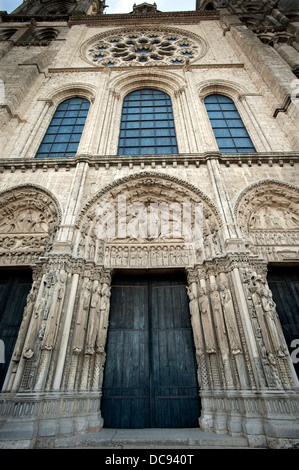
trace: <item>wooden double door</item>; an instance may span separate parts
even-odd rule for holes
[[[299,379],[299,356],[298,352],[299,329],[299,268],[291,266],[268,266],[268,283],[273,295],[273,299],[276,304],[277,312],[279,316],[282,328],[291,357],[293,352],[295,356],[294,367]],[[294,340],[297,340],[297,342],[292,346]]]
[[[180,273],[164,275],[119,275],[114,277],[112,285],[110,315],[106,351],[106,362],[104,374],[102,402],[102,413],[105,428],[170,428],[197,427],[200,413],[200,406],[194,343],[190,319],[185,276]]]
[[[0,338],[3,342],[4,346],[4,358],[5,362],[0,364],[0,391],[3,385],[8,368],[13,352],[18,335],[20,326],[23,318],[23,314],[27,299],[32,283],[32,275],[31,270],[6,270],[0,270]]]

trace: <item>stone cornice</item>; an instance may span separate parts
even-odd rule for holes
[[[199,21],[210,20],[218,20],[220,16],[219,12],[213,11],[209,12],[189,11],[180,11],[176,12],[161,12],[142,14],[134,14],[130,13],[120,14],[104,14],[92,16],[86,15],[64,15],[60,16],[42,15],[18,15],[8,14],[5,12],[0,12],[0,23],[20,23],[29,22],[33,20],[37,22],[61,22],[68,23],[69,27],[80,24],[84,24],[89,26],[114,26],[118,25],[123,26],[124,22],[127,24],[148,24],[161,23],[163,24],[175,21],[186,23],[198,23]]]
[[[79,154],[74,157],[70,158],[0,158],[0,174],[6,171],[13,173],[18,170],[22,172],[42,170],[43,171],[64,169],[67,171],[81,163],[86,163],[94,169],[115,167],[119,168],[126,167],[132,168],[135,167],[155,169],[157,167],[163,167],[192,166],[199,167],[206,164],[210,160],[217,160],[220,164],[228,167],[232,165],[243,166],[266,165],[271,167],[275,165],[281,167],[285,165],[292,166],[299,163],[299,152],[281,152],[226,154],[215,151],[202,153],[190,154],[156,155],[145,155],[141,156],[137,155],[130,156],[104,155]]]
[[[101,67],[96,66],[69,68],[49,68],[48,73],[72,73],[76,72],[80,73],[101,72],[113,71],[127,71],[147,69],[153,70],[153,66],[149,65],[150,66],[143,65],[141,66],[137,65],[135,66],[115,66],[107,68],[108,67],[100,66]],[[228,63],[226,64],[191,64],[187,66],[185,64],[179,65],[174,64],[170,66],[168,65],[159,65],[155,66],[155,70],[159,69],[165,69],[169,70],[176,69],[183,69],[186,71],[190,71],[194,69],[236,68],[244,68],[244,64],[240,63]]]
[[[130,13],[126,14],[107,14],[95,16],[74,16],[69,18],[69,26],[81,24],[85,24],[89,26],[99,26],[103,25],[107,26],[112,25],[118,25],[123,26],[125,21],[125,25],[132,24],[132,25],[139,24],[154,24],[159,23],[163,24],[168,23],[172,23],[178,21],[184,23],[197,23],[206,20],[217,20],[221,17],[218,12],[181,11],[180,11],[178,12],[159,12],[151,14],[134,14]]]

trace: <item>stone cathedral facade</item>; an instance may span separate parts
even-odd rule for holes
[[[0,11],[0,250],[1,354],[0,432],[1,445],[33,446],[36,440],[100,431],[104,427],[198,427],[204,431],[247,437],[249,446],[281,447],[299,442],[298,350],[299,344],[299,100],[299,14],[297,1],[198,1],[193,11],[162,12],[157,4],[134,4],[129,14],[110,14],[105,2],[85,0],[52,1],[26,0],[11,15]]]

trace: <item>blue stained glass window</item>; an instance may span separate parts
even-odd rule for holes
[[[240,116],[234,103],[230,98],[222,95],[215,94],[205,97],[205,104],[219,149],[220,152],[225,153],[238,153],[255,152],[254,146],[248,134]]]
[[[46,133],[35,157],[71,157],[75,155],[77,151],[87,116],[90,104],[88,100],[81,98],[72,98],[64,101],[58,106]]]
[[[171,100],[167,94],[161,91],[152,89],[141,89],[131,93],[125,97],[123,105],[121,128],[119,142],[118,155],[174,154],[178,153],[178,149],[177,145]]]

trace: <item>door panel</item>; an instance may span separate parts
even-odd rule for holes
[[[184,281],[176,278],[164,280],[155,278],[150,284],[151,290],[150,294],[151,302],[151,322],[150,326],[152,334],[151,369],[152,386],[151,393],[151,427],[185,427],[198,426],[199,409],[195,409],[198,402],[198,390],[192,330],[191,326],[188,301],[186,293],[186,286]]]
[[[152,276],[136,277],[127,275],[125,279],[120,277],[114,279],[112,287],[110,319],[107,341],[107,356],[103,386],[102,411],[105,427],[135,428],[158,427],[189,427],[198,426],[198,418],[200,413],[195,355],[185,280],[177,276]]]
[[[2,388],[11,357],[13,353],[14,348],[23,316],[23,312],[26,305],[27,296],[30,290],[32,282],[31,271],[16,271],[4,270],[0,272],[0,339],[4,341],[5,349],[5,363],[0,365],[0,389]]]
[[[148,420],[148,366],[148,356],[145,351],[145,345],[148,341],[148,333],[145,327],[148,317],[147,286],[144,282],[136,281],[135,285],[130,285],[127,280],[117,279],[112,284],[111,309],[107,342],[107,358],[105,368],[105,375],[103,387],[102,413],[105,417],[105,422],[108,427],[138,428],[143,426]]]
[[[299,276],[298,267],[282,267],[274,266],[268,268],[268,283],[273,295],[273,299],[276,304],[277,311],[279,316],[284,334],[290,353],[295,349],[291,347],[292,340],[299,339]],[[299,377],[299,364],[295,362],[294,366],[298,377]],[[295,355],[298,359],[298,354]]]

